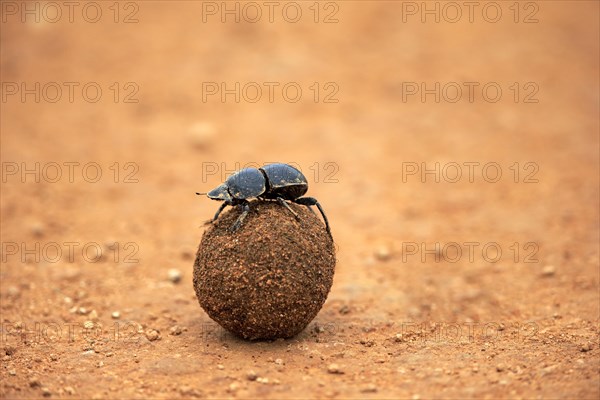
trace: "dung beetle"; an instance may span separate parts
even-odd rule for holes
[[[275,200],[291,212],[294,217],[299,220],[297,213],[291,209],[286,200],[309,207],[316,205],[322,216],[326,226],[327,233],[331,235],[328,220],[319,202],[314,197],[301,197],[308,191],[308,183],[301,171],[287,164],[279,163],[272,163],[259,168],[245,168],[238,171],[226,179],[224,183],[207,193],[195,193],[199,195],[207,195],[211,200],[224,201],[210,222],[214,222],[226,206],[238,206],[242,207],[242,212],[231,228],[233,232],[239,229],[250,209],[248,199],[255,198],[263,200]]]

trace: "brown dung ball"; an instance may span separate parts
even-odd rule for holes
[[[250,203],[251,210],[238,230],[232,233],[228,230],[240,214],[238,207],[234,207],[223,213],[203,235],[194,265],[193,283],[200,305],[213,320],[232,333],[249,340],[287,338],[294,336],[304,329],[321,309],[332,285],[336,259],[333,241],[326,231],[323,222],[305,206],[290,204],[291,208],[299,215],[300,220],[296,220],[288,210],[275,202],[254,201]]]

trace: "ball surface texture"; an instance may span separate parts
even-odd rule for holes
[[[323,221],[305,206],[294,204],[289,205],[301,217],[298,221],[288,210],[276,202],[256,200],[250,203],[250,212],[236,233],[229,230],[241,212],[238,207],[233,207],[223,213],[203,234],[194,265],[193,283],[200,305],[215,322],[236,335],[248,340],[287,338],[294,336],[303,330],[318,313],[325,301],[332,285],[336,259],[333,240],[326,231]]]

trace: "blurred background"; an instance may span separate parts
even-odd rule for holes
[[[0,199],[2,226],[1,304],[4,352],[1,389],[4,396],[58,395],[114,397],[141,396],[354,396],[513,396],[594,397],[598,396],[599,135],[599,30],[597,2],[393,2],[385,1],[211,2],[169,1],[75,2],[3,2],[0,34],[2,195]],[[248,344],[227,335],[205,335],[217,328],[197,305],[191,285],[193,259],[203,231],[202,222],[213,215],[219,204],[193,194],[215,187],[238,168],[280,161],[300,167],[309,181],[309,195],[318,198],[329,216],[339,261],[331,294],[313,326],[289,342]],[[23,340],[16,333],[37,323],[64,327],[54,340]],[[81,327],[91,320],[100,336],[91,341],[79,334],[67,341],[65,324]],[[121,340],[113,328],[126,320],[140,336],[134,343]],[[258,385],[245,379],[247,369],[256,369],[278,383]],[[451,323],[459,334],[435,336],[433,353],[430,333]],[[343,377],[326,373],[330,361],[346,367]],[[286,367],[271,362],[283,357]]]

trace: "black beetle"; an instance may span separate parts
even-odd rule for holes
[[[250,209],[248,199],[254,198],[271,200],[275,200],[290,211],[297,220],[299,216],[287,204],[286,200],[309,207],[316,204],[324,220],[327,232],[331,235],[328,220],[319,202],[314,197],[301,197],[308,191],[308,183],[302,172],[287,164],[275,163],[258,168],[244,168],[230,176],[224,183],[207,193],[195,193],[200,196],[206,194],[210,199],[224,202],[220,207],[210,222],[214,222],[226,206],[238,206],[242,207],[242,212],[230,229],[235,232],[243,222]]]

